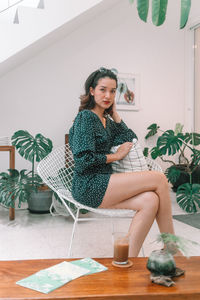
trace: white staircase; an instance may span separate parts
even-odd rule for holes
[[[97,15],[102,13],[112,6],[119,2],[121,0],[43,0],[44,5],[44,9],[36,9],[40,1],[39,0],[25,0],[18,6],[17,10],[18,16],[16,16],[16,6],[0,14],[0,75],[1,75],[8,71],[43,49],[53,43],[57,40],[69,34],[86,22],[88,22]],[[31,1],[36,3],[31,7],[25,6],[26,1]],[[14,18],[18,18],[19,22],[13,23]],[[9,0],[13,2],[17,0]],[[5,15],[9,13],[9,17]]]

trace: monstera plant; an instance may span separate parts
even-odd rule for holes
[[[11,141],[12,139],[12,145],[15,146],[18,151],[18,152],[22,157],[31,162],[32,168],[31,167],[32,186],[38,185],[37,184],[41,181],[40,177],[35,174],[35,162],[39,162],[52,151],[52,141],[41,134],[37,134],[34,138],[28,131],[20,130],[16,132],[12,135]]]
[[[163,24],[165,20],[166,16],[167,8],[168,4],[168,0],[152,0],[152,21],[154,25],[159,26]],[[184,28],[187,23],[190,10],[191,6],[191,0],[180,0],[181,2],[181,8],[180,25],[180,29]],[[137,7],[139,18],[145,22],[147,21],[147,20],[149,8],[149,0],[137,0]],[[130,3],[133,4],[135,0],[129,0]]]
[[[170,163],[172,165],[166,169],[165,173],[169,181],[172,185],[175,192],[176,190],[176,196],[177,202],[182,209],[190,213],[195,213],[200,206],[200,151],[195,147],[200,145],[200,134],[193,132],[191,133],[187,132],[183,133],[183,127],[180,123],[176,124],[175,130],[168,130],[164,131],[159,128],[161,127],[154,123],[147,128],[149,131],[145,138],[148,139],[153,136],[157,135],[157,138],[156,145],[150,149],[146,148],[144,150],[144,154],[146,157],[150,153],[152,159],[160,158],[164,162]],[[176,155],[177,162],[169,158]],[[161,136],[156,134],[160,132]]]
[[[1,202],[8,207],[14,207],[15,200],[18,199],[18,206],[20,207],[22,202],[29,201],[33,192],[36,192],[44,186],[40,177],[35,171],[35,163],[40,161],[51,152],[52,148],[52,141],[41,134],[36,134],[35,138],[28,132],[23,130],[19,130],[13,134],[12,139],[12,145],[14,145],[18,151],[20,155],[31,163],[31,169],[32,170],[28,171],[24,169],[19,172],[18,170],[14,169],[8,169],[9,173],[4,172],[0,173],[0,202]]]

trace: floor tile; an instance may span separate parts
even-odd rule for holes
[[[71,217],[53,217],[49,214],[32,214],[26,209],[20,210],[16,210],[16,217],[14,221],[8,221],[8,210],[0,206],[0,260],[8,260],[50,258],[66,258],[73,224]],[[78,225],[75,233],[72,251],[72,257],[109,257],[113,255],[112,232],[112,228],[110,220],[94,222],[84,222]],[[176,234],[195,241],[200,244],[200,230],[178,221],[174,220],[175,230]],[[145,240],[144,245],[145,256],[149,256],[150,252],[156,249],[160,249],[162,245],[155,243],[159,230],[155,221],[150,231]],[[114,221],[114,231],[127,231],[131,220],[123,220]],[[184,214],[184,211],[180,208],[176,202],[174,192],[171,193],[173,214]],[[200,246],[194,246],[190,251],[190,255],[200,255]],[[142,251],[139,255],[142,256]]]

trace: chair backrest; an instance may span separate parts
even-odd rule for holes
[[[60,147],[59,147],[54,150],[41,161],[38,165],[37,169],[38,173],[46,185],[47,184],[53,191],[57,192],[60,190],[66,189],[71,192],[72,181],[73,177],[74,163],[73,156],[69,146],[69,144],[67,144]]]

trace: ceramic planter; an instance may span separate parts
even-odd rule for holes
[[[46,190],[38,190],[36,193],[35,191],[31,192],[30,196],[28,200],[28,208],[31,213],[38,213],[40,214],[45,213],[49,213],[51,204],[52,202],[52,191],[48,189]]]

